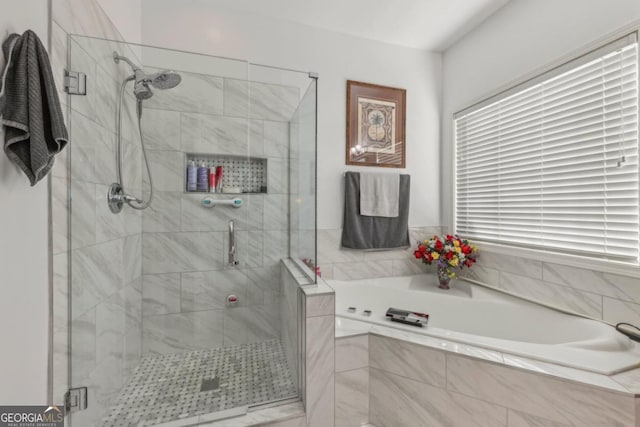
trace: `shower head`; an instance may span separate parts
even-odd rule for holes
[[[152,86],[156,88],[161,90],[170,89],[175,87],[181,82],[181,78],[180,74],[167,70],[146,76]]]
[[[151,98],[154,94],[149,86],[162,90],[170,89],[176,87],[181,81],[181,76],[174,72],[167,70],[151,74],[145,74],[142,70],[138,69],[134,71],[135,80],[134,89],[135,96],[139,100],[143,100]]]
[[[117,52],[113,52],[114,61],[117,63],[121,60],[125,61],[132,69],[134,73],[132,80],[135,80],[134,87],[134,94],[138,100],[143,100],[151,98],[153,94],[150,86],[162,90],[174,88],[181,82],[181,76],[177,73],[167,70],[151,74],[145,73],[142,69],[138,67],[130,60],[124,56],[120,56]]]

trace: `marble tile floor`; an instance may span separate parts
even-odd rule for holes
[[[102,421],[102,427],[141,427],[154,425],[243,406],[248,406],[290,398],[297,396],[295,379],[290,370],[280,340],[267,341],[225,348],[220,348],[167,355],[151,356],[143,358],[107,415]]]

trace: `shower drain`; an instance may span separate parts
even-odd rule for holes
[[[219,379],[220,378],[217,377],[213,378],[203,379],[200,390],[202,392],[208,391],[215,390],[219,388]]]

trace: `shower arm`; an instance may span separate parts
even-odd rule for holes
[[[130,60],[127,57],[121,56],[116,52],[114,50],[113,54],[113,58],[115,63],[117,64],[121,60],[122,60],[127,63],[131,67],[134,72],[140,70],[140,67],[137,66]]]

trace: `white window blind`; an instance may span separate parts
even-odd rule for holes
[[[454,119],[455,135],[455,229],[458,234],[470,239],[573,253],[584,253],[603,257],[639,260],[638,76],[637,40],[634,34],[521,85],[457,114]]]

